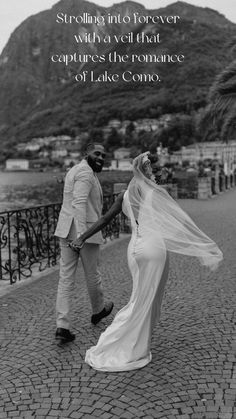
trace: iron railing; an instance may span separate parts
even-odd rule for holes
[[[12,284],[23,278],[31,277],[34,274],[56,265],[60,255],[59,240],[54,236],[54,232],[62,203],[53,203],[55,204],[44,205],[16,210],[0,212],[0,280],[8,280]],[[119,237],[120,232],[128,232],[129,229],[126,217],[122,214],[118,214],[102,232],[105,239],[109,238],[111,239]],[[104,197],[104,205],[103,212],[106,212],[113,202],[116,196],[112,195]]]

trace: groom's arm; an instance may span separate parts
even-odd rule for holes
[[[106,226],[113,218],[121,212],[122,208],[122,205],[124,193],[123,191],[122,193],[120,193],[116,200],[109,210],[96,222],[77,239],[73,241],[70,245],[73,248],[81,248],[86,240]]]

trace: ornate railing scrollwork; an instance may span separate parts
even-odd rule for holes
[[[9,280],[11,284],[23,278],[29,277],[36,272],[40,272],[48,268],[56,265],[60,254],[59,241],[54,235],[56,225],[60,210],[61,203],[44,205],[16,210],[0,212],[0,280]],[[120,232],[128,232],[128,226],[127,221],[124,215],[120,214],[103,230],[103,237],[112,239],[118,237]],[[103,213],[114,203],[115,195],[104,196],[104,204]]]
[[[58,241],[54,235],[55,228],[61,205],[60,203],[46,205],[9,211],[0,213],[0,279],[9,279],[11,284],[23,278],[30,277],[36,271],[41,271],[56,264],[59,254],[59,246]]]

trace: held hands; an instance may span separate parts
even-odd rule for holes
[[[83,247],[84,243],[83,239],[80,237],[68,243],[68,247],[69,247],[73,250],[79,252],[81,251],[79,250]]]

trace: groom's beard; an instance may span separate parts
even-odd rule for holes
[[[93,158],[90,156],[88,156],[87,159],[87,161],[89,165],[95,173],[96,172],[101,172],[104,164],[104,162],[98,159],[94,158]]]

